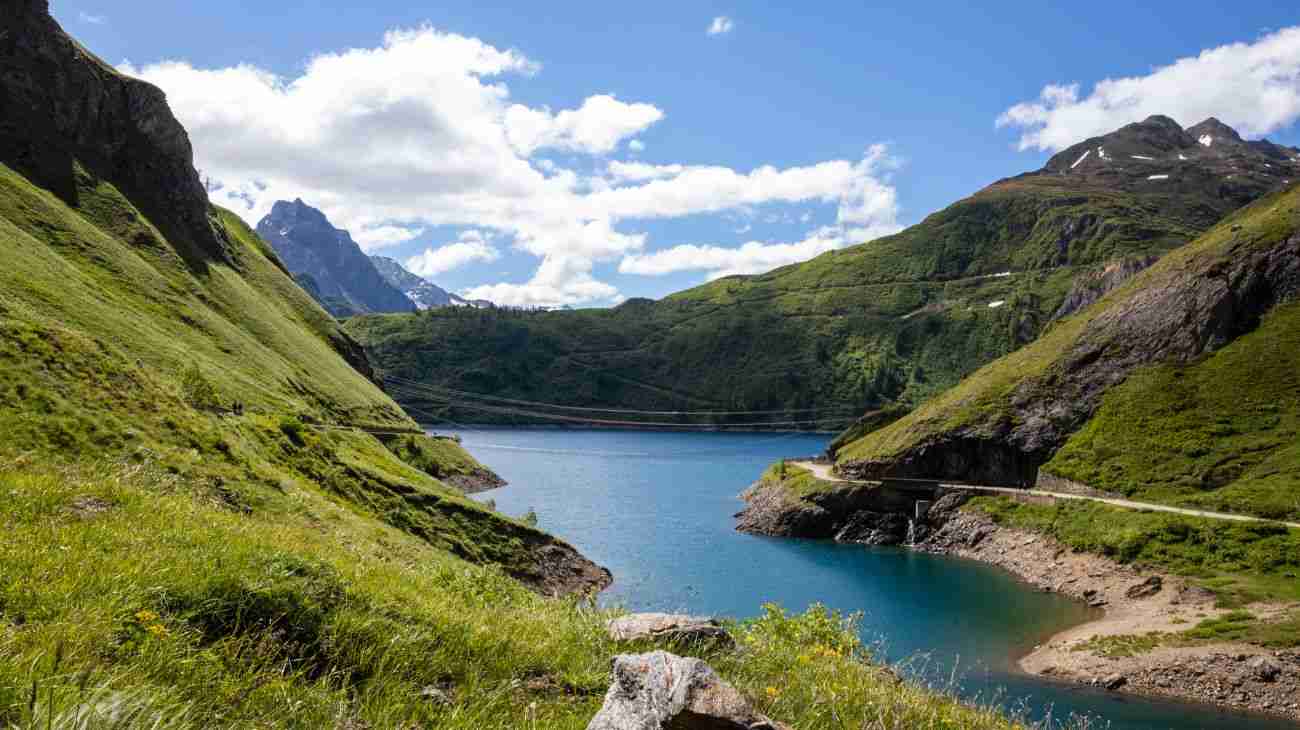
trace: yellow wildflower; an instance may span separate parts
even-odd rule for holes
[[[148,610],[141,610],[135,614],[135,617],[140,623],[145,624],[156,622],[159,617],[155,612]]]
[[[775,687],[769,685],[766,689],[766,693],[769,698],[774,700],[780,695],[779,690]]]
[[[146,627],[146,630],[157,638],[165,638],[170,635],[169,629],[164,625],[155,623]]]

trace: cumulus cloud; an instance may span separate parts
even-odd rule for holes
[[[652,103],[624,101],[606,93],[590,96],[576,108],[556,111],[513,103],[505,79],[526,80],[541,70],[538,64],[517,51],[500,49],[476,39],[426,28],[388,32],[380,46],[315,56],[296,77],[284,77],[247,64],[206,70],[178,60],[122,69],[161,86],[192,137],[197,165],[211,181],[210,196],[255,224],[276,200],[301,198],[318,207],[369,250],[406,243],[427,229],[444,225],[484,232],[480,240],[459,240],[417,255],[411,269],[432,275],[472,261],[494,260],[507,246],[539,260],[528,280],[473,287],[470,294],[503,304],[534,305],[606,303],[618,300],[618,289],[596,277],[596,266],[645,252],[648,240],[637,221],[742,210],[768,203],[824,202],[836,205],[841,229],[894,225],[894,191],[885,180],[891,165],[883,147],[873,147],[859,160],[832,160],[808,166],[741,171],[719,166],[656,165],[598,160],[665,117]],[[564,152],[560,159],[534,156],[547,149]]]
[[[645,150],[645,146],[644,142],[638,139],[633,139],[628,142],[628,149],[633,152],[640,152]]]
[[[712,21],[707,31],[707,35],[714,36],[729,34],[734,28],[735,24],[732,18],[725,16],[717,16]]]
[[[405,267],[412,272],[424,277],[432,277],[474,262],[491,262],[500,258],[500,252],[489,243],[489,236],[478,230],[471,230],[461,233],[456,242],[444,245],[437,248],[428,248],[423,252],[406,260]]]
[[[665,117],[663,112],[651,104],[622,102],[610,95],[590,96],[577,110],[566,110],[553,114],[547,109],[538,110],[517,104],[510,106],[506,113],[505,122],[508,139],[522,155],[528,156],[538,149],[547,148],[602,154],[612,152],[622,140],[637,134]]]
[[[1019,148],[1058,151],[1087,138],[1155,114],[1168,115],[1187,126],[1214,116],[1248,136],[1264,135],[1300,120],[1300,25],[1270,33],[1251,43],[1235,43],[1205,50],[1196,56],[1179,59],[1144,76],[1102,80],[1085,96],[1079,84],[1056,84],[1045,86],[1038,99],[1014,105],[997,118],[997,125],[1021,130]]]

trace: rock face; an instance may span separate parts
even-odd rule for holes
[[[301,281],[309,278],[315,287],[308,289],[328,311],[338,317],[371,312],[413,312],[417,307],[406,295],[387,282],[347,232],[331,225],[324,214],[299,199],[292,202],[279,201],[274,204],[271,212],[258,223],[257,231],[274,249],[292,275]]]
[[[733,644],[733,638],[714,619],[687,615],[656,613],[640,613],[624,616],[610,621],[607,627],[610,638],[616,641],[657,640],[686,644],[709,643]]]
[[[1062,319],[1086,308],[1126,282],[1135,275],[1155,263],[1159,259],[1154,256],[1143,256],[1123,259],[1111,262],[1099,270],[1076,277],[1066,298],[1053,316],[1053,321]]]
[[[783,726],[759,714],[745,697],[718,676],[709,666],[699,659],[680,657],[661,651],[646,654],[617,656],[613,662],[613,680],[601,710],[589,723],[588,730],[780,730]]]
[[[9,0],[0,19],[0,160],[76,208],[78,168],[93,178],[114,184],[160,231],[193,270],[200,271],[211,261],[232,262],[231,245],[210,221],[207,194],[193,166],[192,148],[187,133],[172,114],[161,89],[119,73],[70,38],[50,16],[47,0]]]
[[[465,303],[463,299],[446,291],[429,281],[407,270],[396,259],[380,256],[370,256],[370,260],[383,278],[393,287],[404,293],[418,309],[427,309]]]
[[[1264,314],[1277,305],[1293,300],[1300,292],[1300,234],[1293,234],[1270,245],[1249,245],[1258,232],[1232,230],[1242,241],[1230,255],[1196,257],[1180,268],[1163,261],[1144,274],[1143,284],[1090,320],[1044,375],[1022,379],[1006,397],[1007,409],[990,409],[976,421],[937,433],[887,459],[864,459],[839,465],[840,472],[860,480],[904,476],[963,479],[988,484],[1033,485],[1040,465],[1095,413],[1108,389],[1124,381],[1136,368],[1157,363],[1186,363],[1216,350],[1255,328]]]

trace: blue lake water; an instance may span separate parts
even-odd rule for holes
[[[818,454],[828,441],[823,435],[637,432],[587,430],[475,428],[440,432],[460,434],[467,449],[509,481],[509,486],[477,495],[516,517],[534,509],[540,527],[567,540],[614,573],[615,583],[600,600],[634,610],[680,611],[742,618],[756,615],[767,601],[798,612],[815,603],[862,615],[862,637],[891,661],[904,661],[944,686],[956,672],[960,694],[1020,706],[1035,720],[1087,715],[1116,730],[1297,729],[1295,725],[1271,719],[1221,713],[1202,706],[1131,698],[1023,675],[1014,670],[1014,658],[1051,634],[1088,617],[1085,607],[1059,596],[1034,591],[1002,571],[973,561],[825,542],[765,538],[735,533],[733,515],[743,506],[736,496],[777,458]]]

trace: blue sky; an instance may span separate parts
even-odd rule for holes
[[[372,251],[411,262],[442,286],[520,304],[607,305],[630,296],[661,296],[731,271],[755,271],[906,226],[999,178],[1036,168],[1059,146],[1159,110],[1189,125],[1213,113],[1249,135],[1300,145],[1300,38],[1294,4],[1238,2],[1225,14],[1220,3],[1001,3],[980,7],[926,3],[835,3],[781,9],[766,3],[545,3],[461,2],[281,3],[55,2],[52,10],[65,27],[103,58],[164,87],[195,142],[197,163],[222,186],[218,200],[253,218],[270,204],[263,197],[300,194],[353,232]],[[1020,123],[995,125],[1016,104]],[[728,32],[709,34],[717,17]],[[1098,90],[1098,81],[1129,78]]]

